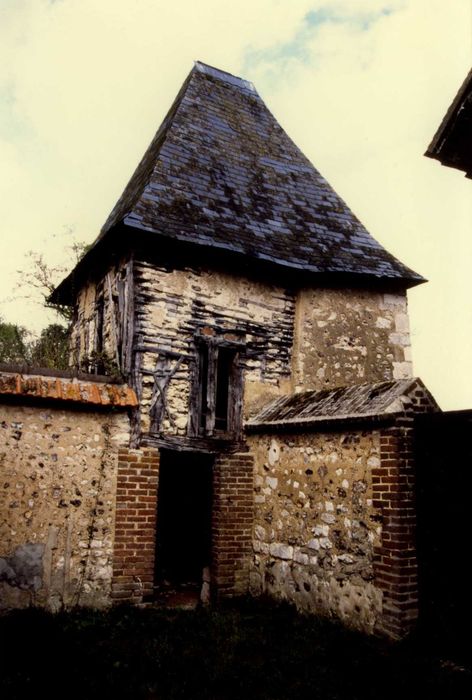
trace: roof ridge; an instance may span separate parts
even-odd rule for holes
[[[256,88],[252,82],[240,77],[200,61],[194,61],[194,71],[200,72],[211,76],[234,86],[248,90],[254,94],[258,94]]]

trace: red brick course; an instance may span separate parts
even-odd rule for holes
[[[376,585],[383,591],[383,609],[382,618],[378,625],[378,631],[394,638],[401,638],[413,629],[418,615],[418,579],[416,541],[416,516],[414,490],[415,486],[413,454],[413,426],[406,421],[404,426],[398,426],[382,431],[380,438],[380,467],[372,471],[373,483],[373,506],[380,511],[382,518],[382,537],[380,546],[376,547],[374,554],[374,569]]]
[[[137,451],[120,448],[118,456],[117,496],[113,573],[111,597],[113,601],[138,603],[153,593],[157,505],[157,493],[159,470],[159,450],[149,448]]]
[[[252,530],[254,513],[253,494],[253,476],[254,460],[252,455],[245,453],[221,455],[217,458],[214,465],[213,488],[212,538],[212,587],[217,599],[247,593],[249,582],[249,566],[252,549]]]

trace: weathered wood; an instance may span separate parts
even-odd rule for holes
[[[121,367],[118,336],[116,318],[115,304],[113,296],[111,281],[111,274],[109,271],[106,276],[107,288],[108,295],[109,299],[110,315],[114,348],[114,353],[117,366],[119,368]]]
[[[216,374],[218,355],[218,346],[211,342],[208,342],[208,363],[207,380],[206,403],[205,428],[206,435],[210,436],[213,435],[215,424],[216,386],[217,378]]]
[[[123,342],[123,369],[126,376],[130,373],[134,364],[134,351],[133,347],[135,339],[134,337],[135,331],[135,307],[134,296],[135,292],[134,285],[134,260],[132,256],[126,266],[125,306],[124,326],[126,327],[126,341]]]
[[[130,445],[132,448],[139,446],[141,433],[141,404],[143,387],[142,386],[142,376],[141,369],[142,357],[141,353],[137,352],[134,355],[134,363],[130,378],[130,384],[137,396],[138,402],[138,408],[133,410],[132,415],[131,426]]]
[[[124,364],[123,363],[124,343],[124,339],[126,332],[126,300],[125,295],[126,281],[123,277],[123,269],[120,269],[117,275],[116,282],[117,294],[118,310],[117,331],[117,335],[119,344],[120,366],[121,371],[123,371]]]
[[[229,386],[228,409],[228,432],[236,438],[238,438],[242,431],[242,418],[243,396],[243,372],[240,360],[240,356],[238,352],[234,358],[231,370]]]
[[[200,429],[200,422],[202,394],[201,373],[201,356],[196,355],[191,366],[190,383],[189,412],[189,418],[187,431],[189,437],[195,437],[199,435]]]
[[[168,358],[158,358],[154,375],[154,385],[149,410],[151,421],[150,431],[159,432],[162,421],[166,415],[172,427],[175,427],[175,422],[168,407],[167,400],[167,391],[171,380],[178,370],[184,358],[180,357],[176,362],[174,366],[170,367]]]
[[[211,454],[226,452],[247,452],[248,448],[245,442],[223,437],[210,438],[200,437],[168,436],[164,436],[158,433],[150,433],[143,437],[140,444],[143,446],[155,447],[180,451],[201,452]]]
[[[144,343],[136,346],[136,350],[143,352],[151,352],[160,354],[175,359],[182,358],[188,361],[194,362],[195,358],[191,355],[187,353],[177,352],[171,351],[164,347],[156,345],[151,345]]]

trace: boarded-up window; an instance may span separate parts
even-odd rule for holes
[[[241,430],[242,396],[242,373],[240,363],[240,348],[214,338],[203,340],[199,339],[198,346],[198,369],[195,376],[196,385],[193,392],[193,404],[191,408],[191,433],[203,436],[236,436]]]

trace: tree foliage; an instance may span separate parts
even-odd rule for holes
[[[26,255],[29,265],[23,269],[18,270],[19,280],[18,287],[28,299],[39,296],[42,305],[48,308],[52,308],[58,315],[60,319],[70,325],[73,310],[69,306],[49,303],[49,298],[59,283],[65,276],[69,270],[66,266],[48,264],[42,252],[29,250]],[[66,248],[75,266],[90,247],[81,241],[74,241]]]
[[[28,331],[23,327],[15,324],[4,322],[0,319],[0,362],[12,364],[23,364],[28,363],[29,354]]]
[[[59,324],[51,324],[43,329],[38,339],[32,345],[30,354],[31,356],[31,364],[38,367],[42,367],[60,369],[68,369],[69,340],[70,334],[69,329]]]
[[[49,301],[51,294],[68,271],[66,267],[48,263],[43,253],[36,251],[29,251],[26,256],[28,263],[23,269],[18,270],[19,280],[16,291],[21,291],[23,298],[35,301],[39,298],[41,305],[55,310],[58,315],[59,323],[52,323],[42,330],[38,338],[34,338],[24,326],[4,322],[0,316],[0,363],[16,364],[55,369],[68,369],[70,326],[72,318],[72,309],[64,305],[52,305]],[[88,246],[83,242],[74,240],[67,248],[72,264],[76,264],[88,250]]]
[[[32,337],[24,327],[4,322],[0,318],[0,363],[47,368],[64,369],[68,368],[69,329],[59,324],[51,324],[41,331],[39,338]]]

